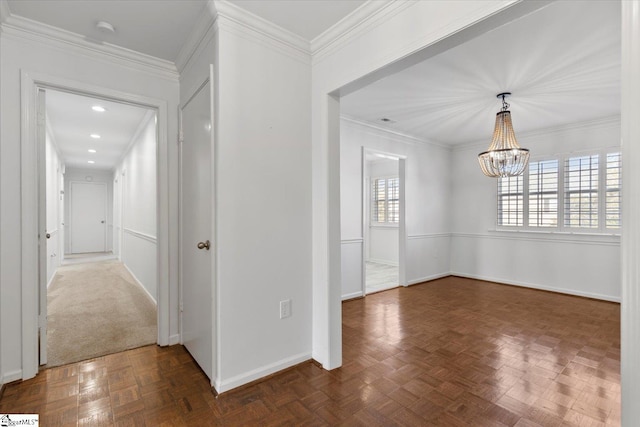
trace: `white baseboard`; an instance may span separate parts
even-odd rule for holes
[[[123,263],[123,265],[133,278],[135,282],[145,293],[152,302],[157,306],[157,302],[155,299],[146,288],[142,283],[135,275],[127,265]]]
[[[169,340],[168,344],[169,346],[173,345],[180,344],[180,336],[179,334],[169,335]]]
[[[218,378],[214,380],[212,384],[218,393],[222,393],[259,379],[296,365],[306,361],[311,360],[311,353],[302,353],[256,369],[247,372],[222,381]]]
[[[56,272],[54,272],[48,282],[46,286],[47,288],[48,290],[49,288],[53,282],[55,278],[56,274]],[[57,272],[57,267],[56,270]]]
[[[568,289],[552,287],[537,284],[522,282],[521,281],[517,282],[492,277],[455,272],[451,272],[450,275],[498,283],[499,284],[505,284],[515,286],[535,289],[570,295],[578,296],[601,300],[620,303],[621,298],[619,297],[588,292],[584,292]]]
[[[363,296],[363,292],[361,291],[357,291],[359,292],[355,292],[348,294],[342,295],[342,301],[348,300],[351,299],[358,298]]]
[[[14,370],[16,371],[12,371],[5,374],[0,377],[0,383],[3,385],[7,384],[14,381],[21,380],[22,378],[22,370]]]
[[[393,266],[399,266],[399,262],[395,261],[384,260],[378,259],[373,259],[371,258],[366,260],[367,262],[371,262],[381,264]]]
[[[416,279],[412,279],[407,281],[407,286],[409,286],[417,284],[434,280],[450,276],[453,274],[449,272],[445,272],[447,273],[441,273],[424,277]]]

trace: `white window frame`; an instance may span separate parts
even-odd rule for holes
[[[400,204],[400,189],[399,187],[400,183],[398,175],[386,175],[384,176],[379,176],[371,177],[370,185],[370,189],[371,195],[370,200],[371,208],[369,213],[370,217],[370,222],[371,226],[378,227],[399,227],[399,220],[396,222],[388,222],[389,214],[389,201],[388,180],[393,179],[398,180],[398,208]],[[375,184],[378,180],[382,180],[382,179],[386,180],[385,189],[385,220],[387,221],[382,222],[374,220],[375,193]]]
[[[606,180],[607,154],[621,153],[621,147],[609,147],[604,149],[565,153],[532,158],[529,162],[538,162],[552,160],[558,160],[558,207],[557,212],[558,218],[556,227],[544,226],[529,226],[529,167],[527,167],[523,175],[523,225],[499,225],[499,216],[500,208],[499,181],[496,185],[496,198],[495,202],[496,210],[495,217],[496,231],[523,231],[539,233],[595,234],[620,236],[623,224],[618,228],[606,228],[606,202],[607,184]],[[576,157],[591,156],[598,155],[598,227],[591,228],[587,227],[571,227],[565,226],[565,168],[567,160]]]

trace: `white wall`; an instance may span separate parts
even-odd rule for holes
[[[63,189],[63,165],[54,140],[48,128],[46,134],[45,158],[46,164],[45,168],[46,178],[46,233],[50,236],[47,240],[47,285],[50,284],[56,270],[60,264],[62,258],[64,225],[63,227],[63,219],[60,214],[64,211],[62,208],[64,197],[61,193]]]
[[[620,238],[615,236],[580,235],[559,233],[496,231],[496,180],[485,177],[481,172],[477,162],[477,154],[486,149],[487,143],[458,148],[453,153],[452,177],[453,181],[451,272],[456,275],[616,301],[620,301],[621,289],[620,262]],[[620,125],[619,118],[549,130],[543,133],[520,135],[516,132],[520,145],[531,150],[533,159],[550,155],[620,146]]]
[[[21,71],[34,76],[69,82],[71,86],[95,87],[104,92],[156,100],[169,110],[168,120],[161,123],[165,132],[174,142],[177,131],[178,80],[176,72],[170,70],[166,64],[152,61],[147,58],[126,60],[113,54],[100,53],[94,45],[88,43],[83,47],[83,41],[57,42],[48,37],[40,36],[34,31],[23,31],[5,21],[0,32],[0,141],[0,236],[0,348],[2,365],[0,369],[0,384],[23,377],[22,349],[37,353],[36,341],[22,342],[22,330],[14,325],[22,319],[22,294],[31,299],[33,289],[37,289],[37,268],[31,243],[27,244],[23,255],[22,235],[37,236],[35,222],[27,220],[37,209],[28,205],[34,196],[26,198],[24,213],[20,202],[22,189],[32,193],[31,172],[21,170],[21,78]],[[170,224],[164,244],[171,251],[163,255],[168,261],[167,271],[168,303],[171,313],[168,319],[165,334],[178,336],[177,269],[177,145],[172,143],[166,147],[162,164],[166,171],[167,189],[160,196],[166,223]],[[28,376],[34,375],[33,365],[25,367]],[[27,257],[28,263],[22,263],[23,256]]]
[[[362,147],[406,157],[405,168],[406,232],[407,236],[406,281],[412,284],[449,274],[450,230],[449,214],[451,191],[449,169],[451,153],[449,149],[382,130],[348,119],[342,119],[340,130],[340,176],[342,260],[342,299],[351,298],[362,295],[362,272],[361,265],[363,245],[362,226]],[[373,233],[381,234],[385,231],[376,229]],[[379,256],[390,257],[388,253]]]
[[[113,239],[121,242],[119,258],[138,282],[142,285],[148,294],[157,302],[157,191],[157,161],[156,114],[150,111],[146,114],[131,141],[130,146],[110,178],[115,190],[112,207],[112,218],[118,217],[114,228]]]
[[[112,172],[108,170],[104,170],[88,168],[77,168],[67,167],[64,176],[64,189],[65,195],[64,200],[65,206],[64,210],[65,254],[72,254],[70,231],[73,226],[71,219],[72,194],[70,190],[72,182],[86,182],[101,183],[105,184],[107,189],[106,212],[106,238],[105,243],[107,252],[112,251],[113,237],[113,189]]]
[[[219,318],[220,322],[220,389],[225,390],[311,358],[311,244],[310,103],[310,59],[287,46],[266,42],[263,36],[238,27],[222,18],[219,31],[217,132],[217,190]],[[281,320],[279,316],[279,302],[286,299],[292,299],[292,316]]]

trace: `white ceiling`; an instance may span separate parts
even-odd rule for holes
[[[11,15],[18,15],[85,36],[91,40],[106,42],[159,58],[175,62],[181,48],[206,4],[208,0],[92,0],[88,1],[68,0],[8,0]],[[96,29],[97,21],[107,21],[115,27],[115,34],[105,34]]]
[[[114,168],[127,148],[138,127],[149,110],[130,105],[95,99],[79,95],[51,90],[46,91],[46,108],[47,120],[52,131],[61,156],[67,167],[79,167],[99,170],[110,170]],[[100,113],[91,109],[95,104],[105,107],[107,111]],[[97,134],[102,137],[98,139],[90,138],[90,134]],[[95,149],[97,153],[89,153],[88,149]],[[96,164],[89,164],[88,160],[93,160]]]
[[[618,115],[620,111],[620,3],[609,1],[560,1],[396,74],[382,79],[341,99],[342,114],[437,143],[452,145],[486,140],[488,145],[500,104],[495,95],[506,90],[514,95],[509,99],[516,136],[525,132]],[[392,124],[380,121],[384,116],[397,122]]]

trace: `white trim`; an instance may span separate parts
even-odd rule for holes
[[[154,244],[157,244],[157,240],[156,236],[151,235],[135,230],[127,228],[122,228],[123,231],[128,234],[141,239],[145,240]]]
[[[546,291],[562,294],[572,295],[619,303],[621,301],[620,297],[606,295],[588,292],[584,292],[568,289],[554,287],[519,281],[513,281],[495,277],[478,275],[463,273],[452,271],[449,275],[495,283]]]
[[[526,132],[518,132],[518,139],[532,138],[546,136],[578,129],[596,129],[620,126],[620,115],[602,118],[589,120],[538,129]],[[486,139],[481,141],[471,141],[450,146],[454,152],[466,150],[474,148],[484,150],[489,146],[490,140]],[[568,154],[572,152],[561,152],[560,154]]]
[[[380,264],[392,266],[397,267],[399,266],[399,262],[386,260],[371,258],[370,258],[366,260],[366,262],[370,262]]]
[[[547,243],[580,244],[585,244],[609,246],[620,246],[620,237],[613,235],[582,234],[576,233],[544,232],[536,232],[515,230],[511,231],[495,230],[490,230],[491,234],[469,233],[453,233],[450,235],[454,238],[491,239],[496,240],[512,240]]]
[[[403,140],[398,140],[397,138],[393,138],[393,141],[409,144],[424,144],[448,150],[452,150],[452,146],[446,145],[398,131],[386,128],[381,125],[376,124],[346,115],[341,115],[340,118],[341,122],[347,125],[358,128],[365,128],[363,130],[375,135],[379,136],[381,133],[389,138],[393,137],[399,137]],[[367,149],[373,152],[377,150]]]
[[[421,278],[416,279],[412,279],[407,282],[409,286],[419,284],[430,281],[442,278],[448,277],[452,275],[452,273],[448,272],[444,273],[441,273],[423,277]]]
[[[124,263],[122,263],[126,270],[127,270],[134,280],[135,284],[143,290],[146,295],[153,303],[157,308],[157,302],[156,300],[150,293],[142,283],[128,266]]]
[[[342,295],[342,301],[363,297],[364,295],[362,291],[359,291],[351,293]]]
[[[36,156],[35,123],[35,110],[37,105],[35,94],[38,88],[63,90],[90,96],[135,104],[155,109],[158,114],[157,139],[157,189],[158,199],[157,206],[158,252],[157,259],[158,295],[158,345],[168,345],[170,324],[169,285],[169,219],[168,198],[169,188],[168,165],[168,129],[169,125],[167,101],[165,100],[120,91],[49,75],[21,70],[21,161],[21,248],[22,360],[22,380],[34,377],[38,371],[38,286],[37,273],[38,269],[37,244],[38,226],[37,222],[38,208],[45,209],[38,201],[37,183],[39,166]]]
[[[310,45],[308,41],[294,33],[260,17],[249,12],[226,0],[218,0],[214,2],[217,10],[217,17],[218,25],[241,36],[248,36],[250,40],[274,49],[306,64],[311,64]]]
[[[341,240],[341,244],[361,244],[365,241],[364,240],[363,238],[354,238],[350,239],[343,239]]]
[[[15,370],[7,373],[2,376],[0,380],[0,384],[6,385],[7,384],[14,381],[21,380],[23,376],[23,371],[21,370]]]
[[[410,6],[412,2],[406,1],[381,2],[379,1],[368,1],[343,18],[321,34],[310,41],[310,50],[313,56],[314,64],[321,61],[372,28],[389,19],[398,13]]]
[[[235,376],[223,381],[216,379],[214,383],[214,387],[218,393],[222,393],[267,376],[312,359],[310,353],[301,353],[278,361]]]
[[[180,335],[178,334],[174,334],[169,336],[168,345],[170,346],[180,344]]]
[[[427,234],[418,234],[408,235],[407,238],[409,240],[430,239],[437,238],[450,238],[452,235],[452,233],[431,233]]]
[[[125,66],[143,72],[172,81],[177,81],[179,76],[176,67],[172,62],[118,46],[107,43],[94,43],[86,40],[84,36],[19,16],[11,15],[2,24],[1,30],[3,35],[11,36],[18,39],[47,45],[51,47],[86,56],[92,59]]]

